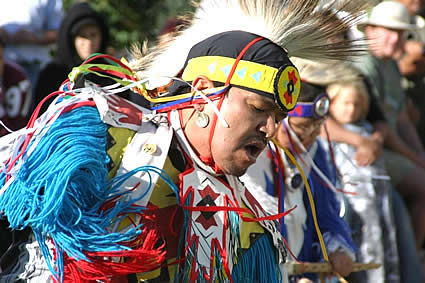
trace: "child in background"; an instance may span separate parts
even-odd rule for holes
[[[353,232],[353,239],[359,248],[358,261],[365,262],[383,263],[381,268],[353,274],[351,282],[398,282],[398,257],[395,226],[391,208],[391,195],[393,189],[386,172],[383,160],[379,158],[369,166],[363,166],[355,161],[355,155],[358,149],[348,144],[342,143],[333,143],[336,165],[342,176],[343,190],[349,193],[344,195],[347,205],[346,219]],[[369,98],[366,87],[361,79],[333,83],[327,86],[327,92],[331,100],[329,113],[332,118],[349,130],[364,136],[370,136],[373,131],[372,125],[365,120],[369,107]]]

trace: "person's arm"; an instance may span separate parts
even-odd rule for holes
[[[375,162],[382,152],[383,147],[385,139],[387,135],[389,127],[385,121],[380,121],[376,123],[378,126],[369,138],[368,136],[365,141],[357,148],[357,151],[354,157],[356,161],[359,166],[368,166],[374,162]]]
[[[375,161],[380,155],[382,151],[383,142],[385,138],[386,132],[383,127],[377,128],[371,137],[366,137],[361,135],[357,133],[346,129],[332,118],[328,118],[326,122],[326,126],[329,134],[329,138],[333,141],[337,142],[344,143],[354,146],[357,150],[354,158],[359,166],[365,166],[369,165]],[[321,137],[326,137],[326,133],[322,127]]]
[[[424,54],[425,48],[422,42],[411,40],[407,40],[404,45],[404,53],[400,60],[398,60],[398,64],[400,71],[405,77],[425,75],[425,58]]]
[[[369,139],[355,132],[348,130],[342,125],[333,119],[334,118],[329,117],[325,123],[328,130],[329,137],[331,141],[345,143],[353,146],[357,148]],[[323,137],[326,137],[326,133],[323,127],[321,129],[320,135]]]

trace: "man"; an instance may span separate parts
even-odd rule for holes
[[[294,57],[296,64],[300,66],[303,85],[296,108],[288,114],[289,118],[285,119],[277,130],[275,139],[278,144],[286,148],[300,166],[308,181],[308,185],[304,184],[298,168],[288,154],[273,143],[260,155],[256,164],[250,167],[242,179],[247,188],[252,189],[255,196],[272,215],[296,205],[296,209],[280,221],[280,230],[288,242],[288,246],[296,258],[291,259],[303,262],[318,262],[329,259],[333,269],[336,273],[346,277],[351,272],[356,249],[351,238],[348,226],[339,215],[340,211],[340,204],[336,195],[332,190],[336,185],[337,176],[334,169],[329,165],[325,150],[316,140],[320,132],[320,128],[328,113],[329,99],[321,85],[312,84],[304,70],[309,68],[308,64]],[[300,274],[292,277],[291,281],[296,282],[301,278],[318,279],[314,274]],[[314,208],[309,200],[309,193],[314,201]],[[323,247],[320,241],[323,234]]]
[[[422,143],[423,145],[425,142],[425,119],[424,115],[420,110],[425,107],[425,98],[424,94],[425,88],[425,84],[423,78],[425,74],[425,19],[419,15],[425,6],[425,1],[421,0],[397,0],[406,6],[409,12],[410,22],[414,27],[414,29],[408,31],[406,35],[406,39],[404,43],[403,53],[398,60],[398,65],[403,76],[403,86],[409,99],[408,102],[409,115],[416,127]]]
[[[58,280],[107,280],[131,273],[129,280],[176,281],[220,281],[277,282],[287,280],[280,267],[286,253],[275,220],[285,215],[268,216],[238,179],[256,159],[275,132],[275,122],[285,117],[287,112],[295,107],[301,83],[296,68],[292,65],[284,48],[294,55],[310,54],[319,58],[343,58],[352,51],[350,47],[337,43],[327,46],[328,39],[335,27],[332,23],[321,29],[308,24],[304,1],[203,1],[191,26],[169,46],[157,47],[154,51],[173,60],[161,61],[162,57],[150,56],[148,62],[164,71],[160,75],[169,79],[164,72],[170,72],[177,80],[165,86],[152,87],[153,80],[145,80],[117,90],[116,85],[100,88],[88,80],[89,75],[99,75],[125,86],[137,79],[129,68],[113,58],[108,58],[114,65],[86,64],[74,69],[64,90],[74,87],[70,96],[61,96],[34,125],[37,131],[18,132],[3,139],[2,161],[6,165],[2,175],[4,193],[0,198],[0,208],[14,229],[30,226],[39,245],[33,239],[26,247],[35,251],[28,262],[19,262],[24,267],[33,266],[25,275],[7,274],[12,278],[45,277],[47,267]],[[113,94],[128,90],[132,86],[154,105],[149,109],[139,107]],[[325,17],[317,14],[311,21],[320,24]],[[223,26],[217,27],[210,24],[220,18]],[[239,18],[222,17],[224,12]],[[301,19],[306,28],[297,29]],[[312,10],[319,3],[312,1]]]
[[[401,78],[397,63],[394,59],[402,45],[404,32],[412,27],[409,22],[408,11],[402,3],[389,1],[378,4],[372,11],[366,23],[358,27],[364,30],[367,39],[373,40],[373,44],[370,48],[370,54],[361,58],[357,65],[363,74],[372,84],[372,93],[377,99],[384,113],[389,125],[389,132],[385,142],[390,151],[385,151],[386,166],[394,184],[403,196],[409,200],[412,220],[415,231],[417,248],[421,248],[425,235],[425,226],[422,221],[425,211],[423,204],[425,200],[424,174],[425,162],[425,151],[419,139],[415,128],[411,122],[407,112],[406,103],[406,97],[400,83]]]

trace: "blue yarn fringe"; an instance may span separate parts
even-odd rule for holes
[[[269,235],[264,235],[257,239],[253,245],[239,258],[239,262],[233,267],[232,274],[232,278],[235,283],[242,282],[240,283],[255,282],[266,282],[273,283],[282,282],[282,276],[279,269],[278,258]]]
[[[107,229],[113,221],[119,219],[119,214],[137,212],[141,212],[144,208],[132,206],[136,200],[129,201],[125,196],[112,207],[104,212],[100,208],[107,200],[124,194],[118,191],[119,185],[137,171],[146,171],[151,176],[150,172],[158,174],[173,190],[178,197],[178,190],[168,175],[160,169],[152,166],[143,166],[132,171],[127,174],[108,181],[108,171],[107,166],[109,159],[106,153],[106,146],[107,126],[101,121],[97,109],[92,107],[81,107],[62,115],[58,118],[22,166],[14,181],[0,197],[0,211],[6,215],[12,229],[22,229],[30,225],[33,231],[50,270],[61,282],[63,278],[63,252],[79,260],[88,260],[82,251],[117,251],[129,248],[116,243],[129,241],[141,233],[140,227],[136,227],[120,233],[108,233]],[[57,257],[55,269],[51,264],[52,260],[46,243],[49,237],[53,240],[57,249]],[[0,177],[0,185],[5,183],[5,172],[1,172]],[[147,188],[139,188],[146,190],[145,194],[154,187],[151,183]]]

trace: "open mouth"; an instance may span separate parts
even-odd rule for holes
[[[255,162],[255,161],[260,154],[264,149],[266,145],[266,143],[259,141],[253,141],[255,142],[251,142],[244,147],[244,148],[248,154],[248,156],[250,159],[250,161]]]

